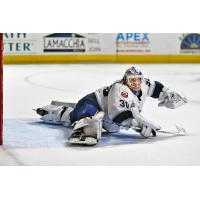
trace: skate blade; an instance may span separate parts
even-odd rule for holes
[[[82,141],[78,139],[80,138],[70,138],[68,141],[69,144],[74,144],[85,145],[92,146],[97,144],[97,140],[96,139],[91,137],[88,137],[84,140],[86,141]]]

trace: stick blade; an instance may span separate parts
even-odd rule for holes
[[[184,136],[188,134],[187,133],[185,129],[186,128],[184,128],[179,125],[175,124],[176,130],[177,128],[177,133],[180,135]]]

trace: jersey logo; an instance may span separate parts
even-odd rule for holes
[[[124,91],[122,93],[121,91],[121,96],[125,98],[128,98],[128,93]]]

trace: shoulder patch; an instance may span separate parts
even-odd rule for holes
[[[121,96],[125,98],[128,98],[128,93],[126,91],[122,91],[124,92],[121,92]]]

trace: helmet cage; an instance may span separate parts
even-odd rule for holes
[[[140,75],[135,75],[137,76],[128,76],[126,79],[126,83],[129,88],[134,91],[140,91],[142,82],[142,78],[144,78]]]
[[[124,78],[124,83],[132,90],[134,94],[138,95],[140,93],[142,81],[143,81],[143,76],[140,70],[138,70],[134,67],[130,68],[126,71]]]

